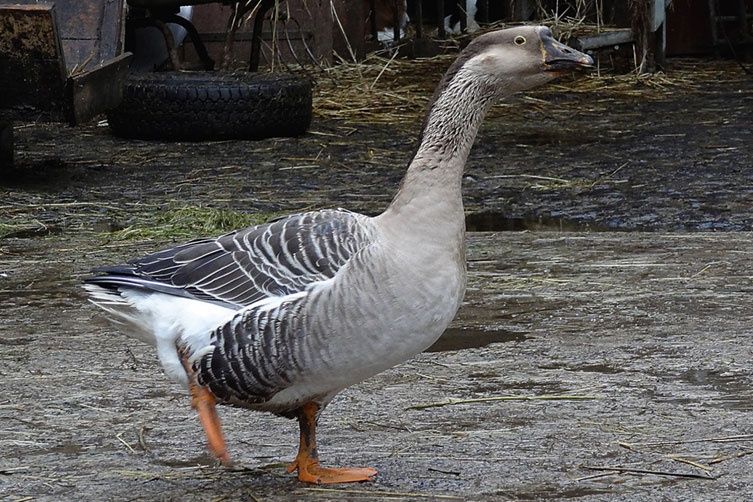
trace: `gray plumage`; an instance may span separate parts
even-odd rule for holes
[[[470,44],[448,71],[439,86],[424,123],[420,146],[391,205],[381,215],[372,218],[345,211],[326,210],[299,214],[213,239],[199,240],[161,251],[116,267],[106,268],[86,283],[94,302],[140,337],[157,345],[163,366],[174,379],[186,382],[186,375],[177,353],[187,353],[197,384],[208,388],[221,402],[288,415],[310,401],[324,407],[338,391],[405,360],[432,345],[451,321],[461,303],[465,288],[464,216],[461,189],[462,171],[479,127],[490,105],[501,96],[540,85],[557,75],[545,73],[548,52],[565,47],[552,40],[548,28],[521,27],[483,35]],[[576,53],[581,63],[591,60]]]
[[[101,275],[88,279],[88,283],[142,288],[215,303],[233,308],[242,308],[269,297],[282,296],[303,291],[308,284],[333,277],[337,271],[354,253],[368,242],[368,236],[360,221],[365,217],[345,210],[324,210],[287,216],[268,223],[232,232],[217,238],[200,239],[129,261],[126,265],[97,269]]]

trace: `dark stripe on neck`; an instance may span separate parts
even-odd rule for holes
[[[489,47],[495,45],[495,41],[484,37],[473,40],[459,55],[450,66],[443,76],[427,106],[419,136],[419,145],[423,137],[428,121],[437,101],[442,93],[446,91],[452,81],[457,75],[465,64],[471,59],[481,53]]]

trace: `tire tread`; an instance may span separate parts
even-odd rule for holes
[[[121,104],[108,113],[108,121],[113,133],[124,138],[174,140],[236,139],[258,139],[283,136],[298,136],[306,132],[311,122],[312,108],[311,81],[286,74],[220,74],[205,72],[165,72],[133,75],[126,80]]]

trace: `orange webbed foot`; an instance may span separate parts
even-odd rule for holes
[[[370,481],[378,472],[373,468],[329,468],[321,467],[318,460],[318,454],[316,444],[316,427],[317,417],[320,410],[320,405],[314,402],[309,402],[300,407],[297,411],[300,430],[300,442],[298,456],[287,468],[289,474],[297,470],[299,481],[315,484],[331,484]]]
[[[298,479],[303,482],[315,484],[329,484],[359,482],[372,481],[377,472],[375,469],[366,467],[362,468],[333,468],[321,467],[317,461],[302,462],[296,458],[287,468],[288,472],[298,471]]]

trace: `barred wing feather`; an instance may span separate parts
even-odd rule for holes
[[[211,336],[212,344],[205,353],[197,352],[194,357],[193,367],[200,385],[208,387],[219,401],[240,406],[246,406],[266,402],[279,391],[289,387],[300,373],[303,359],[301,329],[303,301],[307,294],[303,292],[266,305],[252,306],[237,313],[233,320],[215,329]]]
[[[202,300],[234,308],[242,308],[269,297],[277,297],[304,291],[307,285],[333,277],[355,252],[370,241],[369,231],[364,224],[365,216],[342,210],[324,210],[293,215],[264,224],[233,232],[215,239],[201,239],[148,255],[124,265],[98,270],[103,275],[93,278],[91,282],[138,287]]]

